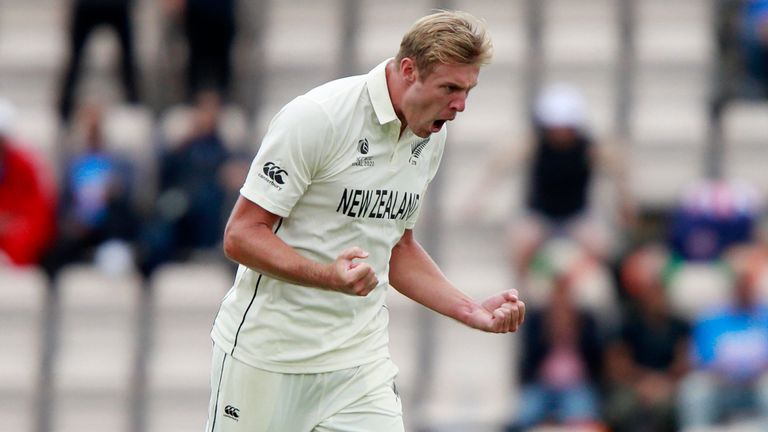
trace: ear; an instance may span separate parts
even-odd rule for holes
[[[399,65],[400,73],[404,80],[409,83],[413,83],[417,81],[419,76],[417,67],[415,61],[408,57],[406,57],[401,60]]]

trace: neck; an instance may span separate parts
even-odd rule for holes
[[[385,72],[389,96],[396,114],[401,123],[400,130],[400,135],[401,137],[408,125],[402,109],[402,103],[403,97],[406,87],[405,81],[399,72],[398,66],[394,59],[386,65]]]

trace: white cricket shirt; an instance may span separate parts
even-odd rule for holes
[[[318,373],[352,367],[389,356],[385,300],[391,251],[406,229],[414,227],[428,182],[435,176],[442,155],[446,136],[445,128],[428,138],[419,138],[408,129],[399,137],[401,123],[396,116],[387,87],[384,62],[365,75],[340,79],[318,87],[288,103],[273,119],[241,191],[242,196],[282,218],[276,227],[276,235],[303,256],[321,263],[330,263],[347,248],[358,246],[369,252],[368,262],[376,272],[380,284],[367,297],[360,297],[295,285],[274,279],[241,265],[232,288],[224,299],[212,331],[213,342],[234,357],[255,367],[282,373]]]

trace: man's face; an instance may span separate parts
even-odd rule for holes
[[[476,86],[480,69],[478,65],[455,64],[438,64],[427,77],[421,76],[415,67],[404,67],[404,75],[411,84],[404,93],[402,103],[402,114],[410,129],[418,136],[424,138],[439,131],[447,121],[453,120],[459,112],[464,111],[469,91]]]

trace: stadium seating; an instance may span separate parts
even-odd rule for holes
[[[136,379],[136,363],[138,359],[139,312],[141,304],[141,281],[137,275],[106,275],[94,266],[77,264],[63,268],[55,282],[58,295],[58,316],[52,378],[53,399],[52,430],[57,432],[80,431],[85,423],[91,430],[130,431],[134,386]]]
[[[47,293],[48,282],[43,273],[37,268],[16,269],[0,266],[0,335],[0,346],[2,350],[0,357],[0,422],[0,430],[10,431],[33,430],[34,422],[38,414],[37,410],[45,346],[46,312],[48,312]]]
[[[22,144],[28,147],[38,155],[45,171],[58,179],[59,171],[63,163],[61,151],[59,147],[58,126],[58,121],[55,114],[52,109],[42,108],[28,108],[23,112],[19,113],[15,130]]]
[[[459,203],[493,147],[516,146],[529,135],[528,113],[525,107],[529,16],[526,1],[464,0],[437,2],[430,0],[361,1],[356,53],[341,52],[342,2],[289,0],[266,3],[262,46],[239,51],[238,63],[260,62],[264,82],[255,119],[238,108],[224,114],[224,135],[233,148],[253,151],[273,114],[294,96],[336,76],[342,56],[355,56],[357,72],[364,72],[395,52],[401,34],[413,20],[439,3],[485,16],[496,46],[494,62],[485,68],[463,114],[450,127],[450,139],[440,172],[428,198],[437,200],[438,213],[422,216],[422,226],[437,218],[444,223],[433,250],[445,272],[462,288],[478,298],[513,285],[502,233],[511,213],[520,209],[522,171],[512,173],[488,199],[489,211],[470,223],[457,218]],[[137,391],[146,396],[144,412],[148,429],[168,431],[200,429],[200,404],[207,400],[209,348],[207,336],[213,314],[233,274],[196,265],[163,267],[149,282],[130,277],[111,279],[86,266],[67,268],[55,282],[60,297],[53,351],[54,430],[129,431]],[[703,175],[710,65],[714,51],[711,2],[699,0],[635,0],[636,37],[628,143],[630,188],[644,207],[665,208],[675,201],[686,182]],[[392,354],[402,370],[398,381],[406,408],[406,422],[429,430],[493,431],[513,410],[517,351],[516,336],[480,335],[428,312],[394,292],[389,296]],[[5,0],[0,3],[0,92],[19,106],[18,135],[40,151],[56,173],[61,161],[57,121],[52,108],[66,51],[67,2],[56,0]],[[584,89],[595,130],[601,137],[615,133],[616,59],[620,52],[617,6],[622,3],[609,0],[544,0],[543,56],[546,67],[541,79],[570,81]],[[39,345],[45,335],[45,280],[34,269],[26,276],[0,274],[0,342],[20,350],[0,357],[0,430],[28,430],[39,412],[33,408],[36,382],[43,354]],[[120,88],[112,68],[117,46],[111,34],[98,34],[89,47],[80,94],[97,94],[118,105],[108,115],[107,138],[142,164],[142,199],[151,199],[158,136],[169,136],[178,108],[119,106]],[[764,107],[735,105],[725,113],[726,172],[768,185],[764,171],[767,152],[761,150],[765,127]],[[158,0],[137,0],[137,49],[146,89],[152,90],[174,78],[158,76],[167,57]],[[675,305],[680,311],[689,311],[703,283],[717,282],[695,269],[693,275],[681,272]],[[605,278],[598,274],[589,304],[610,305]],[[152,287],[152,304],[142,304],[142,282]],[[423,341],[418,332],[429,321],[435,340]],[[420,353],[426,344],[432,363],[421,364]],[[36,287],[16,295],[28,283]],[[183,419],[183,429],[172,426]]]
[[[148,431],[189,430],[200,429],[207,419],[207,411],[210,392],[210,364],[212,353],[212,344],[209,335],[215,315],[227,289],[232,285],[233,275],[229,268],[222,265],[189,263],[185,264],[168,264],[161,267],[154,273],[150,281],[151,299],[151,328],[146,362],[147,381],[145,398]]]

